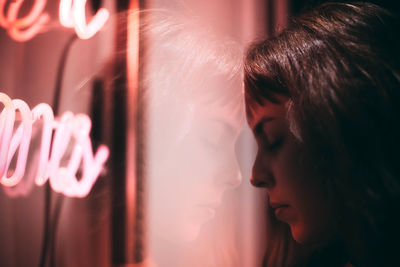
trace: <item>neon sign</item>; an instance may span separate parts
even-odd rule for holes
[[[7,16],[4,16],[4,11],[6,3],[6,0],[0,0],[0,26],[7,29],[9,35],[15,40],[21,42],[26,41],[34,37],[43,27],[50,19],[49,15],[46,13],[42,14],[44,8],[46,4],[46,0],[35,0],[35,3],[30,11],[26,16],[22,18],[18,18],[18,14],[24,0],[17,0],[10,3],[7,12]]]
[[[35,122],[42,122],[42,133],[35,177],[36,185],[41,186],[48,180],[53,190],[70,197],[83,197],[87,196],[98,177],[109,155],[109,149],[102,144],[94,156],[89,135],[91,128],[91,120],[87,115],[81,114],[74,115],[70,112],[65,112],[59,120],[55,120],[51,106],[42,103],[36,106],[31,110],[24,101],[17,99],[11,100],[5,93],[0,93],[0,101],[4,106],[0,116],[0,183],[10,191],[21,182],[24,176],[32,133],[32,127]],[[9,170],[11,162],[15,156],[17,149],[19,149],[15,169],[11,175]],[[61,166],[61,159],[69,155],[68,165]],[[73,148],[71,154],[67,153],[68,144],[73,141]],[[16,114],[20,114],[21,118],[20,124],[16,126]],[[77,176],[79,170],[83,171],[79,180]]]
[[[75,31],[79,38],[84,39],[89,39],[99,31],[105,24],[109,17],[109,12],[104,8],[100,8],[95,15],[87,25],[86,20],[86,16],[85,12],[86,0],[61,0],[59,8],[59,19],[62,26],[69,28],[75,28]]]
[[[24,17],[18,19],[18,14],[22,5],[25,0],[15,0],[9,3],[7,10],[5,10],[7,0],[0,0],[0,26],[6,29],[10,37],[15,40],[21,42],[27,41],[31,39],[39,33],[50,19],[48,14],[43,12],[47,2],[46,0],[36,0],[29,13]],[[80,39],[89,39],[101,29],[107,21],[109,17],[109,11],[104,8],[100,8],[90,21],[88,24],[86,21],[86,15],[85,8],[87,0],[60,0],[59,9],[59,20],[61,25],[68,28],[73,28]]]

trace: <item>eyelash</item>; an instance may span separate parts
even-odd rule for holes
[[[269,140],[264,131],[262,128],[262,125],[260,125],[255,129],[254,134],[257,140],[261,141],[261,143],[259,143],[260,147],[262,147],[267,151],[271,153],[274,153],[280,148],[284,141],[284,137],[282,136],[278,138],[272,143],[269,142],[268,139]]]
[[[276,141],[271,144],[266,145],[266,150],[270,152],[274,152],[278,149],[280,148],[283,143],[283,137],[281,137],[276,140]]]

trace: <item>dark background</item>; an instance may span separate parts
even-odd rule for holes
[[[306,10],[316,6],[322,3],[329,2],[355,2],[353,1],[338,1],[332,0],[328,1],[318,0],[293,0],[291,1],[290,2],[290,8],[291,14],[296,15]],[[359,2],[371,2],[381,6],[397,14],[399,13],[399,8],[400,4],[399,1],[387,0],[376,0],[374,1],[356,1]]]

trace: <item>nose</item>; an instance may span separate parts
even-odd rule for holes
[[[219,180],[218,183],[223,185],[225,187],[233,188],[237,187],[241,184],[242,178],[242,176],[239,165],[235,156],[234,153],[230,153],[230,155],[226,155],[225,161],[221,166],[221,175]]]
[[[262,187],[269,188],[274,186],[275,184],[275,180],[272,173],[271,174],[270,168],[265,160],[264,161],[261,154],[258,150],[257,154],[253,167],[252,171],[252,175],[250,181],[253,186],[258,187]]]
[[[228,182],[228,184],[229,186],[234,188],[239,186],[240,185],[242,180],[242,176],[239,170],[236,170],[236,174],[234,176],[233,174],[231,178]]]
[[[242,176],[238,165],[235,161],[234,167],[232,163],[231,165],[231,170],[227,172],[225,172],[225,180],[224,178],[222,182],[226,187],[233,188],[237,187],[241,184],[242,178]]]

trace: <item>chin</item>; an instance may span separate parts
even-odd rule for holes
[[[313,227],[306,227],[309,225],[299,224],[293,224],[295,225],[290,225],[290,227],[293,239],[298,243],[304,245],[317,245],[322,244],[331,238],[325,233],[327,232],[319,232]]]
[[[186,243],[190,243],[193,242],[198,239],[201,227],[198,225],[187,225],[186,224],[185,229],[179,229],[181,230],[179,239],[176,241],[182,244]]]
[[[159,235],[169,242],[176,244],[184,244],[194,242],[199,236],[200,231],[201,229],[201,225],[190,223],[180,223],[182,224],[177,224],[173,226],[172,225],[170,229],[165,229],[162,234],[161,232]]]
[[[291,233],[293,238],[297,243],[302,244],[310,244],[312,239],[309,231],[307,231],[306,227],[300,224],[290,224]]]

